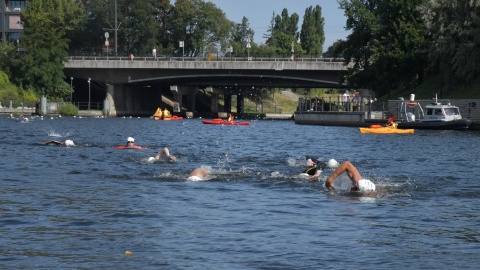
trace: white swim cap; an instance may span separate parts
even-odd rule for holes
[[[74,146],[75,145],[73,141],[71,140],[66,140],[65,143],[66,146]]]
[[[133,142],[136,140],[132,137],[128,137],[127,140],[128,143],[130,141]]]
[[[376,189],[375,184],[369,180],[362,179],[364,180],[359,180],[357,183],[359,190],[359,191],[364,192],[375,191]]]
[[[339,163],[334,159],[330,159],[327,164],[329,166],[327,167],[334,168],[338,167]]]

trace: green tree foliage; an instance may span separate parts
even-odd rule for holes
[[[294,13],[289,17],[288,11],[285,7],[282,11],[281,15],[276,15],[273,13],[272,21],[267,31],[269,32],[268,38],[266,44],[272,47],[276,48],[276,52],[281,55],[291,54],[292,42],[294,43],[295,52],[303,53],[303,51],[299,45],[298,47],[297,40],[299,37],[298,26],[299,18],[298,14]]]
[[[98,55],[102,55],[102,47],[105,43],[105,38],[104,33],[108,31],[110,34],[114,31],[105,29],[114,29],[113,1],[97,0],[83,1],[83,7],[86,12],[82,15],[82,20],[76,25],[74,31],[67,31],[67,38],[70,40],[69,45],[69,54],[77,54]],[[115,45],[112,41],[110,45]]]
[[[198,56],[202,56],[208,53],[208,48],[213,44],[217,47],[225,48],[229,43],[230,32],[233,26],[233,22],[229,21],[226,17],[223,11],[210,2],[205,2],[201,0],[176,0],[172,10],[171,25],[171,40],[178,45],[178,41],[184,41],[184,49],[185,55],[193,57]],[[177,47],[177,54],[183,53],[181,48]]]
[[[430,60],[439,66],[443,63],[442,68],[446,75],[451,74],[459,81],[464,82],[470,82],[479,77],[480,71],[480,31],[480,1],[462,0],[452,0],[448,1],[428,0],[425,4],[421,6],[421,10],[430,39],[432,42],[429,51]]]
[[[321,56],[323,51],[323,45],[325,41],[324,24],[324,18],[322,15],[322,8],[318,5],[314,8],[311,6],[306,9],[301,29],[300,36],[301,43],[302,47],[306,52],[308,54],[317,57]]]
[[[66,37],[66,33],[74,29],[81,19],[82,9],[76,2],[68,0],[33,0],[28,2],[28,9],[21,13],[21,20],[24,27],[24,31],[21,41],[25,50],[25,54],[18,54],[16,58],[12,61],[16,73],[14,77],[17,84],[33,88],[37,94],[47,96],[51,99],[60,99],[66,97],[69,93],[70,86],[64,81],[63,66],[67,57],[68,41]]]
[[[120,8],[122,12],[122,18],[124,22],[121,33],[121,42],[123,51],[134,54],[145,54],[150,53],[151,49],[157,44],[158,26],[156,19],[157,10],[155,8],[152,1],[146,0],[136,0],[134,1],[123,1],[123,2]]]
[[[369,0],[340,0],[339,2],[347,18],[346,30],[352,30],[346,41],[342,45],[342,52],[347,62],[353,62],[354,66],[350,69],[346,78],[352,85],[375,89],[379,95],[387,94],[390,88],[410,88],[422,80],[426,66],[426,47],[428,43],[418,7],[425,0],[387,0],[383,1]]]
[[[252,40],[255,32],[251,29],[247,18],[243,17],[241,23],[234,26],[232,31],[230,43],[233,49],[233,55],[238,56],[243,56],[247,55],[247,40],[250,39],[251,51],[254,52],[256,47]]]
[[[171,5],[170,0],[158,0],[153,3],[155,11],[155,17],[157,24],[158,33],[157,34],[157,41],[156,45],[158,45],[157,51],[166,53],[171,52],[174,47],[173,42],[170,38],[169,32],[170,26],[170,15],[172,11],[173,6]]]
[[[335,41],[332,45],[328,47],[326,52],[323,55],[323,57],[328,58],[339,58],[343,57],[342,52],[343,45],[345,42],[345,40],[338,39],[340,40]]]

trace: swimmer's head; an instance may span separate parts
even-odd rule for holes
[[[133,142],[136,140],[132,137],[128,137],[127,140],[127,142]]]
[[[75,145],[73,141],[71,140],[66,140],[65,142],[65,146],[74,146]]]
[[[331,168],[335,168],[339,166],[339,164],[335,159],[331,159],[327,162],[327,166]]]

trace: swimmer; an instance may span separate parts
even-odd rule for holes
[[[357,169],[353,164],[348,161],[345,161],[333,172],[331,176],[328,177],[325,183],[325,187],[328,189],[335,189],[334,184],[333,186],[333,181],[345,171],[352,182],[352,185],[350,191],[353,192],[368,192],[375,191],[375,185],[369,180],[363,179],[361,175]]]
[[[311,158],[307,156],[306,166],[307,164],[308,168],[302,173],[307,174],[311,177],[308,178],[309,181],[313,181],[317,180],[321,173],[323,171],[327,164],[321,161]]]
[[[75,145],[73,141],[71,140],[66,140],[62,142],[63,141],[50,140],[43,143],[46,145],[50,145],[67,146],[73,146]]]
[[[148,148],[136,145],[135,144],[135,139],[133,137],[129,137],[128,136],[126,145],[117,146],[114,148],[119,149],[148,149]]]
[[[204,169],[200,168],[196,168],[190,173],[188,178],[186,179],[189,181],[200,181],[205,180],[205,178],[209,176],[207,172]]]
[[[172,155],[170,155],[169,149],[165,147],[153,158],[156,160],[160,160],[164,157],[167,157],[168,161],[176,161],[176,157]],[[151,158],[150,159],[151,161]]]

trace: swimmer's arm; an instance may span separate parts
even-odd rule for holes
[[[310,181],[317,181],[319,176],[320,176],[321,172],[322,172],[321,170],[317,170],[315,174],[307,179]]]

